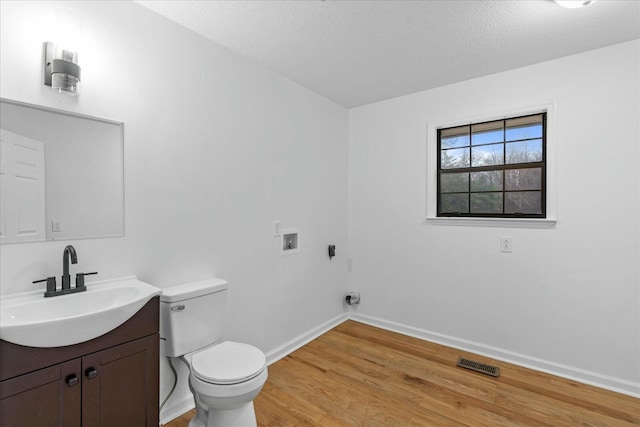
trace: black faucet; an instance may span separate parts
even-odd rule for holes
[[[72,264],[77,264],[77,255],[74,247],[70,245],[65,247],[63,254],[63,265],[62,286],[62,290],[70,289],[69,261],[69,257]]]
[[[63,254],[63,265],[62,286],[61,290],[57,290],[55,277],[50,277],[40,280],[34,281],[32,283],[47,282],[46,292],[44,294],[45,297],[50,297],[86,291],[85,276],[98,274],[97,272],[83,273],[76,273],[76,286],[71,289],[69,269],[69,260],[73,264],[77,264],[77,254],[75,248],[70,245],[65,247]]]

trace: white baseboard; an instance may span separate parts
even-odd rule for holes
[[[301,347],[338,325],[342,323],[348,319],[348,315],[343,313],[316,327],[302,334],[266,353],[267,364],[270,365],[274,363]]]
[[[528,368],[605,389],[634,397],[640,398],[640,384],[622,379],[604,375],[557,363],[466,340],[437,333],[353,312],[348,312],[349,319],[405,335],[439,344]]]
[[[528,368],[634,397],[640,398],[640,383],[636,383],[529,356],[490,346],[433,332],[386,320],[353,312],[348,312],[339,315],[320,325],[302,334],[266,353],[267,364],[271,365],[306,344],[347,320],[352,320],[394,332],[439,344]],[[171,399],[160,414],[161,424],[165,424],[194,408],[194,402],[191,394],[178,399]]]
[[[175,419],[194,408],[195,408],[195,405],[193,397],[191,393],[187,395],[183,396],[179,399],[174,398],[167,402],[167,404],[160,413],[160,424],[164,425]]]

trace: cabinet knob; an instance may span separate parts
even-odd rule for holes
[[[91,368],[86,369],[85,373],[87,378],[90,379],[97,377],[98,373],[98,371],[93,367],[89,367]]]
[[[77,385],[80,381],[79,377],[75,374],[70,374],[72,375],[68,375],[65,380],[69,387],[72,387]]]

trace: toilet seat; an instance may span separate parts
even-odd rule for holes
[[[261,374],[266,369],[266,360],[264,355],[261,350],[248,344],[226,341],[199,351],[193,354],[191,360],[192,374],[200,380],[211,384],[226,385],[238,384],[252,379]]]

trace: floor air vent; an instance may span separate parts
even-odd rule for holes
[[[497,377],[500,375],[500,369],[499,367],[486,364],[468,359],[460,357],[457,362],[456,366],[468,369],[482,373],[490,376]]]

